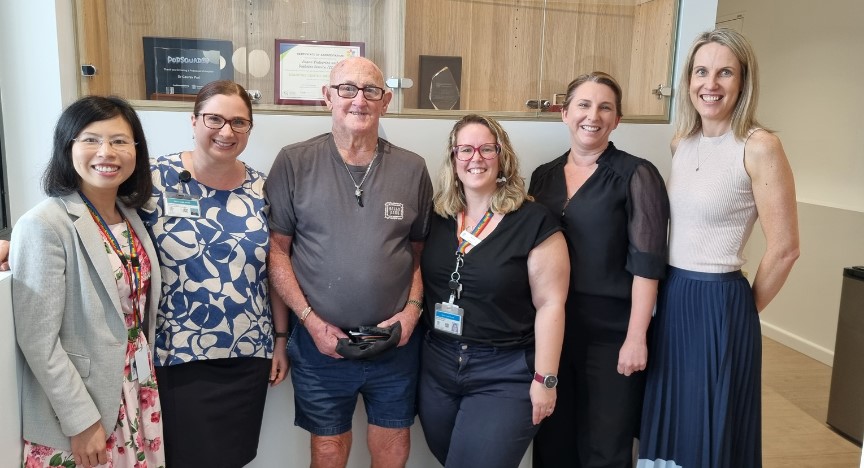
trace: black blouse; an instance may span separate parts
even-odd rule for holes
[[[648,161],[617,149],[611,142],[597,160],[598,168],[568,201],[564,168],[569,156],[569,152],[537,168],[532,175],[529,190],[537,202],[543,204],[558,216],[567,239],[571,263],[571,292],[630,300],[633,276],[660,279],[664,276],[667,259],[667,236],[669,216],[669,203],[664,182],[655,166]]]
[[[532,300],[527,263],[530,251],[560,229],[557,222],[542,205],[526,201],[519,209],[504,216],[496,228],[478,245],[469,250],[460,271],[463,287],[461,298],[454,302],[465,310],[463,319],[464,327],[462,337],[434,330],[434,303],[448,301],[450,293],[448,283],[455,266],[458,243],[456,236],[456,220],[432,214],[430,232],[425,244],[421,261],[426,312],[423,316],[426,326],[435,333],[462,341],[504,347],[516,346],[525,347],[534,344],[534,322],[536,311]]]

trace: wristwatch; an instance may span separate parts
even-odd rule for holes
[[[551,389],[556,387],[558,383],[558,379],[557,376],[550,374],[544,376],[536,372],[535,372],[534,376],[534,380],[538,382],[543,384],[547,389]]]

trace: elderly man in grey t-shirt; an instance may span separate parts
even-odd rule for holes
[[[332,112],[332,132],[281,149],[264,186],[271,203],[271,246],[269,270],[271,284],[296,315],[289,345],[295,396],[295,424],[312,433],[312,466],[345,466],[351,446],[351,423],[358,394],[363,394],[369,423],[368,442],[373,467],[405,466],[409,450],[409,428],[414,420],[419,344],[414,332],[421,311],[422,289],[419,260],[428,225],[433,187],[423,159],[378,137],[378,123],[392,97],[377,66],[365,58],[354,57],[339,62],[330,73],[330,83],[322,88],[326,105]],[[345,359],[336,345],[349,332],[363,326],[389,327],[399,322],[402,336],[397,346],[371,359]]]

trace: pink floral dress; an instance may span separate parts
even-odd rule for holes
[[[121,300],[121,305],[130,339],[127,343],[123,385],[117,424],[106,442],[108,463],[102,466],[110,468],[165,468],[164,451],[162,445],[162,433],[161,410],[151,352],[144,333],[138,333],[133,307],[132,293],[127,270],[104,238],[106,253],[110,259]],[[23,468],[37,468],[54,467],[75,468],[75,462],[71,452],[36,444],[25,440],[23,454]],[[136,235],[135,245],[140,264],[142,282],[141,287],[141,311],[146,310],[146,299],[151,269],[149,259]],[[133,377],[132,368],[136,349],[146,349],[149,361],[150,375],[145,382]],[[129,252],[130,234],[125,223],[109,226],[123,252]]]

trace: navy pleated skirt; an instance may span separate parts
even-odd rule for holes
[[[647,379],[640,435],[638,468],[758,468],[762,466],[761,455],[761,328],[750,285],[739,271],[719,274],[694,272],[670,267],[667,278],[661,285],[656,314],[653,320],[648,359]]]

